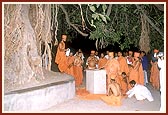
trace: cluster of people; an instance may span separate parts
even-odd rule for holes
[[[106,56],[104,53],[100,53],[100,56],[98,56],[99,51],[91,50],[90,56],[87,58],[86,63],[86,69],[104,69],[106,70],[107,78],[107,94],[109,97],[110,93],[110,92],[115,96],[125,96],[132,97],[135,93],[135,97],[139,100],[148,99],[149,101],[153,101],[153,98],[150,92],[145,86],[150,82],[155,89],[159,89],[161,90],[163,82],[162,78],[163,76],[163,62],[164,58],[163,52],[159,52],[159,51],[155,49],[152,58],[151,62],[150,79],[147,73],[149,62],[148,64],[148,59],[145,52],[143,51],[134,52],[132,51],[124,52],[123,56],[123,52],[119,51],[116,53],[108,51],[106,51]],[[82,84],[83,76],[83,66],[81,66],[85,63],[84,60],[84,56],[80,48],[79,51],[78,50],[74,56],[72,52],[67,56],[66,55],[65,42],[67,37],[66,35],[62,35],[62,40],[59,44],[55,60],[56,64],[58,64],[58,67],[60,71],[71,75],[74,76],[75,80],[76,86],[80,86]]]
[[[161,98],[161,102],[160,111],[164,111],[165,109],[163,108],[167,105],[165,105],[165,99],[164,101],[165,97],[164,99],[165,95],[164,97],[165,94],[164,93],[166,92],[165,88],[166,90],[166,86],[165,84],[166,78],[164,74],[166,73],[165,71],[165,67],[164,54],[163,52],[159,52],[159,50],[158,49],[154,49],[152,56],[152,58],[150,62],[151,64],[150,79],[150,81],[154,89],[159,90],[160,90]]]
[[[83,57],[84,59],[82,51],[79,48],[79,51],[74,55],[69,49],[65,49],[65,45],[64,41],[65,42],[67,38],[67,35],[62,35],[62,40],[59,44],[57,50],[55,61],[56,64],[58,64],[58,67],[61,73],[62,72],[73,76],[75,80],[75,85],[77,88],[82,84],[83,78],[83,66],[82,66],[84,62]],[[69,54],[65,54],[68,52],[69,52]]]

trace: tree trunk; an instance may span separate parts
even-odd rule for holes
[[[143,14],[141,14],[141,26],[142,26],[141,30],[141,34],[139,43],[140,49],[141,51],[145,51],[147,54],[150,50],[150,40],[149,35],[150,31],[149,28],[149,24]]]
[[[29,16],[28,17],[30,5],[23,5],[25,4],[19,5],[14,5],[10,4],[12,5],[6,5],[5,8],[9,7],[13,7],[14,11],[10,11],[5,9],[6,10],[5,14],[6,12],[5,18],[9,19],[5,21],[5,33],[4,31],[5,37],[4,35],[5,41],[5,60],[4,64],[5,68],[4,67],[5,76],[5,80],[6,80],[11,83],[20,84],[25,84],[23,83],[28,82],[34,78],[43,78],[43,74],[42,67],[41,58],[38,54],[36,43],[36,40],[34,31],[30,23]]]

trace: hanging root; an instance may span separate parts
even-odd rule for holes
[[[150,31],[149,28],[149,24],[144,17],[142,13],[141,15],[141,18],[142,26],[140,39],[139,43],[140,49],[141,51],[145,51],[146,53],[149,52],[150,48],[150,44],[149,35]]]

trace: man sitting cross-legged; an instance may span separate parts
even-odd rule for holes
[[[121,105],[121,90],[119,84],[114,80],[116,79],[111,79],[110,85],[109,83],[108,85],[107,96],[104,96],[100,98],[106,103],[110,105],[119,106]]]

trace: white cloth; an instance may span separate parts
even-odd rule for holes
[[[95,56],[98,60],[99,60],[99,56]]]
[[[145,70],[143,70],[144,74],[144,84],[145,86],[148,82],[147,71]]]
[[[165,63],[163,59],[162,61],[159,57],[158,62],[158,67],[161,68],[160,71],[160,86],[161,98],[161,102],[160,111],[166,111],[166,107],[165,109],[166,105],[166,103],[165,105],[166,101],[165,97],[166,93],[166,81],[165,68],[166,68],[165,65],[166,61]]]
[[[139,84],[135,84],[135,86],[126,93],[130,99],[134,94],[137,100],[141,100],[148,99],[149,102],[150,100],[150,102],[154,100],[149,90],[144,86]]]
[[[105,58],[108,59],[109,59],[109,55],[105,55]]]
[[[68,48],[67,47],[66,56],[69,56],[70,52],[70,49]]]
[[[164,83],[163,79],[164,75],[164,67],[165,67],[164,63],[165,63],[163,59],[162,61],[159,57],[158,62],[158,66],[160,69],[160,91],[162,91],[162,86]]]
[[[129,56],[126,57],[127,64],[131,64],[130,65],[133,63],[128,60],[128,58]]]

